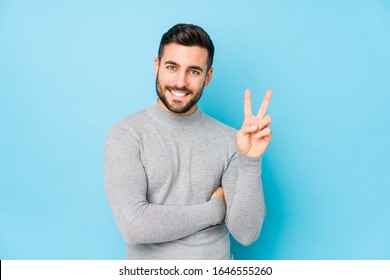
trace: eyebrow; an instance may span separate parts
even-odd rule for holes
[[[199,66],[193,65],[191,66],[189,66],[188,69],[192,69],[201,71],[202,72],[203,72],[203,68]],[[166,60],[164,64],[166,65],[167,64],[178,66],[180,66],[179,64],[174,61],[170,60],[167,61]]]

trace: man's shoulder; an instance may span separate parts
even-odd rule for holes
[[[212,143],[223,149],[227,147],[231,153],[234,153],[236,149],[235,139],[237,130],[220,121],[208,115],[204,115],[204,120],[206,120],[202,124],[204,129],[206,129],[207,139],[212,139]]]
[[[140,127],[141,129],[147,119],[147,108],[145,108],[138,111],[132,113],[120,119],[112,124],[109,128],[109,132],[114,133],[118,133],[122,132],[127,133],[133,131],[137,131]]]
[[[205,124],[216,133],[221,133],[231,136],[229,135],[235,134],[237,130],[234,128],[208,115],[204,114]]]
[[[148,119],[148,115],[147,110],[148,112],[148,107],[147,107],[138,111],[131,113],[115,122],[112,126],[127,127],[134,127],[141,123],[141,126],[143,122]]]

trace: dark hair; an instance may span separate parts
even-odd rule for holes
[[[190,24],[177,24],[172,27],[165,33],[163,35],[161,39],[159,48],[158,53],[158,58],[161,62],[165,45],[171,43],[175,43],[186,46],[197,46],[205,48],[208,50],[207,66],[209,70],[212,66],[214,54],[214,46],[212,40],[204,29],[196,25]]]

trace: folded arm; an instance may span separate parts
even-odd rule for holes
[[[105,164],[104,168],[105,180],[105,191],[119,229],[126,243],[133,244],[166,242],[179,239],[194,233],[209,226],[217,224],[222,220],[225,214],[225,207],[223,202],[220,198],[215,197],[204,203],[186,206],[164,205],[160,205],[150,204],[147,200],[147,177],[140,156],[139,141],[125,129],[118,126],[115,126],[109,130],[106,140],[105,147]]]

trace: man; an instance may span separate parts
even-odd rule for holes
[[[105,190],[117,224],[126,243],[127,259],[231,259],[229,233],[240,243],[247,246],[258,238],[265,214],[265,208],[260,175],[260,159],[271,140],[271,116],[264,116],[272,93],[267,91],[257,116],[252,115],[249,89],[245,92],[244,101],[245,118],[242,127],[238,132],[201,112],[197,105],[205,86],[210,83],[213,71],[212,65],[214,52],[214,46],[208,34],[200,27],[189,24],[177,24],[162,36],[158,56],[154,62],[154,70],[156,77],[157,102],[149,107],[125,118],[113,125],[108,132],[105,148]]]

